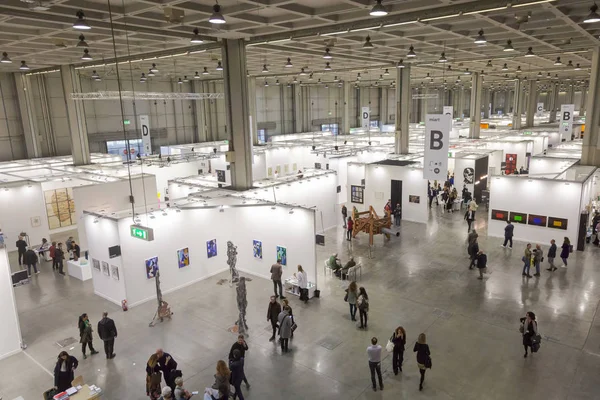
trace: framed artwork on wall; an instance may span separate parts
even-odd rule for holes
[[[287,265],[287,250],[285,247],[281,246],[277,246],[276,249],[276,258],[279,262],[280,260],[281,265]]]
[[[217,181],[220,182],[226,182],[225,170],[216,170],[217,176]]]
[[[253,254],[254,258],[262,259],[263,258],[262,253],[262,242],[258,240],[253,240]]]
[[[145,260],[145,265],[147,277],[147,279],[154,279],[159,269],[158,261],[158,257],[156,256]]]
[[[505,157],[505,174],[508,175],[513,174],[514,172],[517,168],[517,154],[506,154]]]
[[[467,184],[473,184],[474,182],[474,178],[475,172],[474,168],[468,167],[463,169],[463,173],[464,183]]]
[[[509,216],[512,223],[516,223],[525,224],[527,223],[527,214],[523,213],[514,212],[510,212]]]
[[[217,241],[218,240],[215,239],[207,241],[207,257],[210,258],[217,256]]]
[[[528,225],[533,225],[542,227],[546,227],[547,225],[547,218],[548,217],[539,215],[529,214],[528,217]]]
[[[44,192],[45,203],[46,207],[49,229],[55,229],[76,224],[77,220],[75,214],[75,204],[73,198],[72,188],[62,188],[64,189],[49,190]]]
[[[567,230],[568,226],[568,220],[563,218],[548,217],[548,228],[552,228],[556,229]]]
[[[409,195],[409,201],[410,203],[414,203],[419,204],[420,202],[420,196],[414,195]]]
[[[509,215],[508,211],[491,209],[491,217],[493,220],[508,221],[509,219]]]
[[[37,227],[41,226],[41,218],[38,216],[34,216],[36,217],[31,217],[31,226],[33,227]]]
[[[114,279],[118,281],[119,279],[119,271],[117,266],[111,265],[111,274],[113,278]]]
[[[360,186],[351,185],[351,202],[354,203],[363,204],[364,202],[364,187]]]
[[[102,271],[105,275],[110,276],[110,271],[109,264],[106,262],[102,261]]]
[[[97,271],[101,271],[100,262],[99,260],[93,259],[92,260],[92,264],[93,268],[97,270]]]
[[[190,262],[189,255],[189,248],[184,248],[177,251],[178,263],[179,268],[183,268],[184,267],[189,266]]]

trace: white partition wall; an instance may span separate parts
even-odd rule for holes
[[[2,315],[2,329],[0,329],[0,360],[4,358],[8,357],[21,351],[21,335],[15,299],[12,284],[11,271],[6,248],[0,246],[0,315]]]

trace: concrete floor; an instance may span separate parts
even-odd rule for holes
[[[290,299],[299,327],[288,354],[281,355],[277,346],[269,342],[270,327],[265,317],[272,282],[256,277],[248,285],[248,322],[251,330],[245,370],[253,388],[243,391],[247,399],[519,399],[598,399],[600,395],[600,319],[596,315],[600,298],[599,248],[573,253],[569,268],[551,273],[543,270],[541,278],[522,279],[520,260],[524,243],[515,242],[515,250],[501,249],[500,240],[486,237],[485,221],[481,218],[475,225],[480,234],[480,247],[487,252],[491,274],[479,282],[476,270],[470,272],[465,248],[466,228],[462,213],[439,215],[434,209],[429,225],[405,223],[401,226],[401,237],[387,242],[376,236],[372,259],[368,258],[368,238],[363,234],[351,244],[342,239],[342,228],[326,232],[326,247],[317,247],[320,297],[304,305],[295,298]],[[235,289],[215,284],[225,273],[165,296],[175,314],[172,320],[148,328],[156,306],[151,302],[124,313],[117,307],[92,294],[92,283],[55,275],[47,263],[30,285],[15,289],[24,339],[29,346],[26,351],[0,362],[0,396],[7,400],[21,395],[26,399],[40,399],[43,391],[52,386],[51,372],[59,349],[56,342],[68,337],[78,338],[77,316],[86,311],[95,325],[104,309],[110,312],[119,329],[115,359],[107,361],[102,353],[83,361],[78,343],[71,352],[80,359],[79,373],[105,390],[105,399],[144,399],[145,361],[158,346],[171,353],[180,364],[188,390],[201,390],[212,384],[216,361],[225,358],[236,336],[226,330],[236,321]],[[362,331],[350,320],[347,303],[343,302],[345,284],[333,277],[323,277],[322,260],[337,251],[344,262],[352,254],[364,265],[361,284],[370,294],[369,330]],[[403,374],[394,377],[388,353],[383,363],[385,391],[372,392],[365,350],[372,336],[378,336],[382,345],[399,324],[407,330],[408,341]],[[544,340],[539,353],[524,360],[518,319],[528,310],[535,311]],[[419,376],[412,347],[419,333],[426,332],[432,353],[433,369],[427,372],[424,392],[418,392]],[[95,339],[96,348],[102,352],[100,339]]]

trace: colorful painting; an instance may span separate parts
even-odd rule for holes
[[[253,240],[253,252],[254,258],[262,259],[263,258],[262,253],[262,242],[257,240]]]
[[[210,258],[217,256],[217,243],[216,239],[212,239],[214,240],[207,241],[207,257]]]
[[[177,251],[178,260],[178,264],[179,268],[183,268],[184,267],[189,266],[190,262],[189,257],[189,248],[184,248]]]
[[[111,274],[113,278],[114,279],[118,281],[119,279],[119,271],[117,266],[111,265]]]
[[[276,252],[277,254],[277,260],[280,261],[281,265],[287,265],[287,250],[286,248],[281,246],[277,246]]]
[[[156,278],[155,277],[159,269],[158,261],[158,257],[153,257],[151,258],[146,260],[145,263],[147,278],[150,279]]]
[[[92,262],[93,268],[97,270],[98,271],[102,270],[101,269],[100,265],[100,261],[95,259],[92,259]]]
[[[75,215],[75,204],[73,198],[73,188],[61,188],[63,189],[49,190],[44,192],[45,201],[49,227],[51,230],[67,226],[75,225],[77,223],[77,219]]]
[[[102,264],[102,271],[105,275],[110,276],[110,272],[109,265],[108,263],[103,261]]]

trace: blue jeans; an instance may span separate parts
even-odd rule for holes
[[[540,262],[534,262],[534,265],[536,270],[536,274],[540,274]]]
[[[529,275],[530,267],[530,263],[529,261],[525,261],[524,264],[523,270],[523,274],[525,274]]]
[[[353,320],[355,320],[355,316],[356,314],[357,308],[356,304],[349,304],[350,308],[350,313],[352,321]]]

